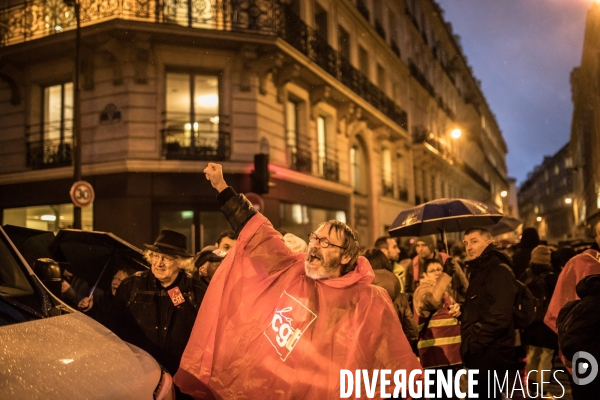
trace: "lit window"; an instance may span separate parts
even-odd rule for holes
[[[326,119],[322,116],[317,117],[317,142],[318,164],[318,169],[319,175],[323,176],[325,173],[325,169],[327,149],[327,134]]]
[[[27,165],[32,168],[38,168],[50,166],[58,166],[71,165],[72,158],[71,151],[73,128],[73,114],[74,94],[72,82],[42,88],[41,97],[42,109],[37,120],[30,125],[27,136]]]
[[[182,73],[166,73],[166,101],[165,142],[172,150],[176,147],[182,148],[214,148],[218,146],[220,120],[219,107],[219,80],[217,76]]]

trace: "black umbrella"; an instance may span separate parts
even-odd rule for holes
[[[71,229],[61,229],[56,236],[52,248],[56,260],[67,262],[67,269],[77,277],[82,279],[93,285],[92,293],[97,286],[106,291],[110,291],[112,279],[117,270],[122,267],[127,266],[139,271],[148,269],[148,265],[141,250],[116,236],[112,233]]]
[[[504,216],[498,210],[481,202],[464,199],[452,199],[444,198],[431,201],[403,211],[396,218],[389,229],[389,233],[392,237],[399,236],[421,236],[440,233],[448,251],[445,232],[461,232],[473,227],[493,225]]]
[[[501,235],[502,234],[512,232],[518,229],[522,225],[522,221],[516,218],[508,216],[504,216],[496,223],[494,225],[486,226],[486,230],[487,228],[493,236]]]
[[[11,225],[4,225],[3,228],[6,233],[22,255],[28,264],[32,267],[34,262],[39,258],[52,258],[52,254],[50,247],[56,237],[53,232]]]

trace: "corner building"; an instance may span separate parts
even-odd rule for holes
[[[223,163],[226,181],[240,192],[251,192],[255,155],[269,155],[270,189],[263,195],[264,213],[277,227],[304,237],[322,221],[332,218],[342,219],[358,230],[363,247],[371,245],[376,237],[384,234],[398,212],[419,203],[442,197],[467,197],[504,207],[500,192],[508,189],[505,164],[506,144],[457,39],[435,1],[266,0],[226,1],[80,0],[80,88],[82,176],[95,187],[96,198],[92,207],[83,209],[83,229],[110,231],[139,246],[167,227],[187,234],[193,252],[213,242],[219,232],[229,227],[221,215],[212,189],[201,173],[208,161]],[[75,9],[59,1],[9,1],[0,14],[0,132],[0,205],[3,223],[55,230],[73,223],[69,192],[73,181],[76,21]],[[450,134],[458,128],[462,135],[454,140]]]

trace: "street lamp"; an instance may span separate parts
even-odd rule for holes
[[[462,133],[462,131],[458,128],[451,131],[451,137],[455,139],[457,139],[461,137]]]
[[[536,219],[537,222],[541,222],[542,221],[542,217],[540,216],[539,215]]]
[[[501,191],[500,196],[504,198],[507,197],[508,193],[506,190],[502,190],[504,191]]]
[[[565,199],[565,203],[568,204],[572,204],[572,198],[568,197],[566,198]]]
[[[77,0],[62,0],[69,7],[73,7],[76,20],[76,39],[75,62],[74,102],[73,107],[73,141],[72,146],[73,154],[74,176],[74,182],[80,181],[82,176],[81,169],[81,133],[80,86],[79,82],[80,78],[80,70],[81,58],[80,53],[81,31],[80,8],[80,2]],[[82,229],[81,212],[81,208],[74,205],[73,214],[73,228],[78,229]]]

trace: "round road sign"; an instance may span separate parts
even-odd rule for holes
[[[95,198],[95,194],[93,188],[91,184],[85,181],[78,181],[73,184],[70,191],[70,196],[72,201],[75,206],[83,208],[88,206],[92,204]]]
[[[264,213],[264,204],[263,199],[259,195],[252,192],[249,192],[245,194],[246,198],[251,202],[254,208],[258,211],[262,213]]]

